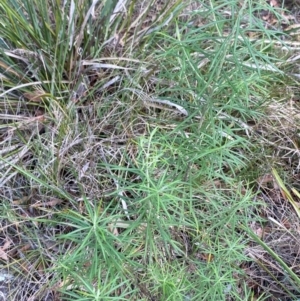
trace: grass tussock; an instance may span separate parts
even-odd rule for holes
[[[0,243],[1,291],[7,300],[270,300],[300,297],[297,281],[300,272],[293,268],[295,256],[279,258],[287,249],[278,245],[292,238],[298,244],[294,228],[285,226],[285,240],[279,234],[284,219],[293,215],[284,209],[281,220],[277,222],[275,191],[281,203],[285,196],[274,183],[271,198],[265,199],[266,188],[262,180],[274,164],[288,180],[297,172],[298,144],[291,134],[299,113],[294,94],[283,93],[297,89],[295,65],[298,61],[295,38],[284,31],[287,22],[281,7],[237,1],[83,1],[79,0],[59,1],[22,1],[3,0],[0,5],[0,165],[1,222]],[[285,104],[288,96],[293,103],[293,109]],[[284,286],[274,289],[274,283],[282,283],[284,277]],[[270,14],[268,20],[262,17],[265,10]],[[261,232],[267,237],[263,242]]]

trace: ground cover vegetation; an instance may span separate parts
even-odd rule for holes
[[[294,300],[300,299],[299,184],[299,43],[297,2],[230,0],[143,1],[139,0],[90,1],[78,0],[1,0],[0,5],[0,222],[0,300],[38,300],[49,301],[72,300]]]

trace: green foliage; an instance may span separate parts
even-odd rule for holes
[[[251,142],[256,133],[251,125],[264,116],[261,107],[270,96],[269,87],[284,75],[281,58],[263,39],[279,40],[275,31],[267,29],[254,11],[265,8],[247,1],[195,1],[196,9],[191,9],[190,2],[172,1],[160,6],[154,1],[108,1],[2,0],[0,4],[0,62],[1,154],[0,182],[3,205],[0,212],[5,233],[24,254],[13,257],[2,265],[30,271],[18,274],[23,284],[22,296],[43,298],[51,292],[64,300],[254,300],[252,288],[248,286],[243,265],[250,261],[244,251],[249,241],[246,229],[256,219],[254,194],[248,185],[250,174],[260,175],[258,163],[265,158]],[[248,38],[249,32],[259,32],[259,37],[254,40]],[[33,293],[30,284],[41,282]],[[28,240],[35,248],[28,247]]]

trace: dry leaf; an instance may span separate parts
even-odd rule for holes
[[[46,93],[42,90],[37,90],[33,92],[27,92],[22,95],[31,102],[42,102],[43,97],[45,94]]]
[[[33,247],[29,244],[26,244],[22,246],[19,250],[21,252],[26,252],[26,251],[31,249]]]
[[[273,7],[280,7],[280,5],[277,0],[270,0],[270,6]]]
[[[6,261],[10,260],[9,259],[6,251],[5,253],[5,249],[6,250],[10,247],[11,243],[11,241],[10,240],[6,240],[3,246],[1,247],[0,248],[0,258]]]
[[[260,227],[256,228],[254,232],[259,238],[263,238],[264,234],[264,230]]]
[[[263,186],[265,184],[272,183],[274,180],[274,178],[272,174],[268,173],[264,175],[260,177],[259,177],[257,181],[260,186]]]
[[[26,203],[31,197],[32,196],[25,196],[20,199],[14,200],[12,202],[13,205],[21,205]]]
[[[40,201],[36,203],[31,205],[30,207],[33,208],[40,208],[49,207],[53,207],[58,204],[61,204],[62,202],[62,200],[56,198],[52,198],[50,201],[46,202],[40,202]]]

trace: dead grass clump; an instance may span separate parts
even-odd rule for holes
[[[300,140],[298,125],[300,118],[300,108],[297,96],[294,95],[292,88],[289,92],[288,87],[286,90],[289,96],[284,99],[271,101],[266,108],[267,119],[262,120],[256,126],[257,133],[259,134],[259,141],[261,138],[261,146],[266,149],[266,154],[270,162],[277,164],[281,169],[286,171],[291,177],[292,182],[289,183],[298,187],[298,180],[297,175],[299,174],[300,168],[299,162],[300,156],[299,148]]]
[[[258,199],[264,204],[258,212],[262,219],[261,223],[250,226],[263,243],[267,245],[286,265],[292,271],[300,278],[300,263],[299,259],[300,251],[300,241],[298,237],[300,226],[299,214],[291,204],[285,192],[276,181],[272,174],[268,173],[268,166],[276,167],[284,177],[283,180],[289,188],[294,187],[299,188],[299,142],[298,127],[300,115],[300,108],[297,99],[293,93],[293,89],[286,87],[285,90],[291,92],[280,100],[275,99],[268,104],[266,110],[268,118],[263,119],[256,125],[256,129],[259,136],[258,140],[264,152],[268,162],[264,166],[265,170],[261,170],[262,175],[257,181],[259,185]],[[298,284],[290,276],[279,260],[262,245],[254,242],[247,247],[247,254],[255,261],[247,265],[245,269],[247,279],[246,281],[248,286],[253,289],[257,297],[262,296],[266,297],[266,300],[295,300],[300,297],[300,292]]]
[[[299,278],[300,276],[300,241],[298,235],[300,227],[300,222],[298,216],[290,204],[281,196],[280,192],[274,188],[268,193],[265,191],[260,193],[265,204],[260,213],[264,221],[260,224],[253,226],[257,234],[263,242],[267,244]],[[253,242],[246,250],[247,254],[254,261],[248,264],[245,270],[247,277],[246,284],[255,291],[256,296],[267,296],[267,300],[291,300],[295,300],[300,297],[300,292],[298,284],[293,281],[287,272],[271,254],[265,248]]]

